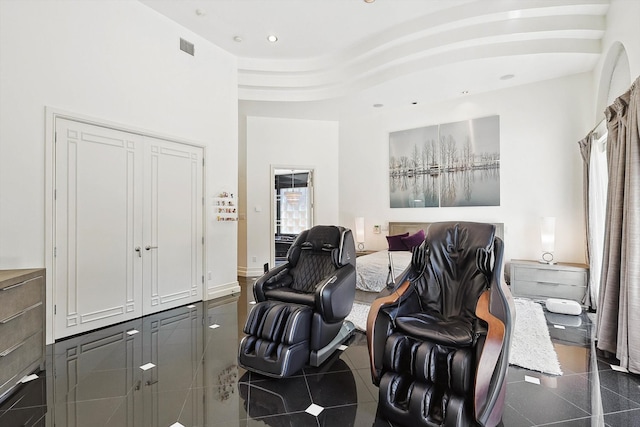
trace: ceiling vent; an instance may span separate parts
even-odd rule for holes
[[[194,44],[184,39],[180,38],[180,49],[185,52],[191,55],[192,56],[194,56]]]

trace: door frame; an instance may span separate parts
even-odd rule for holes
[[[54,303],[55,292],[53,279],[55,275],[55,246],[56,242],[55,231],[55,189],[56,185],[55,132],[56,120],[59,118],[134,134],[201,148],[203,152],[202,187],[203,191],[202,218],[202,229],[204,237],[202,256],[202,273],[208,271],[207,260],[207,240],[208,230],[207,226],[208,208],[206,201],[207,189],[206,169],[207,147],[201,143],[125,124],[72,112],[49,106],[45,106],[45,230],[44,249],[45,267],[47,272],[45,281],[46,309],[45,320],[46,344],[52,344],[54,340],[54,326],[55,322]],[[207,294],[206,281],[202,284],[203,300]]]
[[[311,209],[310,218],[310,227],[315,224],[315,169],[313,166],[291,165],[276,165],[272,164],[270,171],[269,197],[270,199],[270,224],[269,247],[269,267],[275,267],[275,235],[276,231],[275,224],[275,211],[276,207],[273,192],[275,182],[276,170],[289,170],[294,171],[309,172],[311,176],[310,209]]]

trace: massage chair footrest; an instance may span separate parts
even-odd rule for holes
[[[240,343],[238,360],[240,365],[248,370],[272,377],[286,377],[294,374],[304,367],[309,359],[309,338],[313,313],[311,307],[301,305],[271,301],[264,301],[255,305],[249,315],[244,328],[245,336]]]
[[[472,396],[473,378],[473,364],[474,356],[471,347],[458,348],[445,346],[396,333],[390,335],[386,343],[383,363],[385,371],[379,385],[379,406],[382,416],[397,424],[424,427],[440,426],[447,427],[459,427],[476,425],[472,420],[473,402],[468,399]]]

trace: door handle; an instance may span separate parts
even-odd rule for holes
[[[137,252],[138,252],[139,257],[142,257],[141,252],[141,248],[142,247],[138,246],[133,249]]]
[[[148,245],[146,246],[145,247],[145,248],[147,251],[152,249],[156,249],[159,247],[157,246],[152,246]]]

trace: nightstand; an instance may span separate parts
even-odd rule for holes
[[[512,294],[517,297],[525,297],[535,299],[555,298],[573,300],[581,303],[587,291],[588,275],[588,266],[584,264],[570,263],[545,264],[536,261],[520,260],[511,260],[510,274]]]

